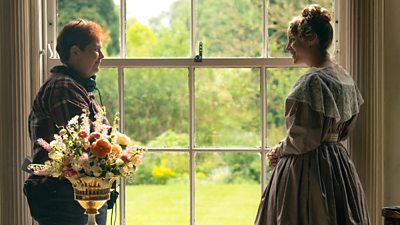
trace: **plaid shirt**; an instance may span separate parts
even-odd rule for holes
[[[49,159],[47,153],[48,152],[35,143],[38,138],[42,138],[48,142],[53,141],[54,134],[58,133],[60,129],[58,127],[66,125],[71,118],[82,113],[82,109],[86,109],[90,114],[91,119],[93,120],[94,114],[100,111],[101,107],[96,102],[93,93],[87,91],[83,85],[75,80],[69,75],[52,70],[51,77],[43,85],[40,89],[33,103],[31,112],[29,116],[29,133],[33,145],[34,151],[33,163],[43,163]]]

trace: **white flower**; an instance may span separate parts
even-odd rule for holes
[[[123,165],[124,163],[125,162],[121,159],[119,157],[116,161],[116,165],[119,166]]]
[[[92,170],[95,177],[99,177],[101,175],[102,171],[100,167],[96,166],[95,166],[91,168],[93,169]]]
[[[109,179],[115,176],[112,172],[108,172],[107,171],[106,176],[106,177],[104,178]]]
[[[71,119],[68,123],[68,125],[73,125],[78,124],[79,115],[77,115],[72,118]]]

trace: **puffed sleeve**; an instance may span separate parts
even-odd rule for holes
[[[274,147],[276,151],[280,157],[293,154],[297,155],[306,153],[318,147],[322,138],[323,134],[324,124],[324,118],[322,114],[311,109],[309,105],[306,103],[299,102],[291,99],[287,99],[285,107],[285,117],[287,132],[287,136],[278,144]]]

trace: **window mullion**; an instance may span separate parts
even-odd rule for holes
[[[261,67],[260,75],[261,107],[261,182],[261,192],[264,190],[266,182],[266,158],[267,138],[266,140],[267,134],[267,107],[266,96],[267,92],[266,79],[266,67]]]
[[[120,36],[121,40],[120,45],[120,54],[121,58],[125,58],[126,56],[126,0],[120,0],[120,15],[121,13],[120,20]]]
[[[193,150],[195,146],[195,109],[195,87],[194,83],[195,79],[194,68],[192,65],[189,69],[189,77],[188,81],[189,89],[189,141],[189,169],[190,191],[190,225],[194,225],[195,223],[195,169],[196,171],[195,164],[195,151]]]
[[[124,97],[123,92],[124,94],[124,71],[123,67],[118,67],[118,110],[120,113],[120,119],[119,128],[123,133],[124,131],[124,117],[125,119],[124,110],[124,100],[123,102]],[[120,194],[120,224],[125,225],[126,223],[126,206],[125,202],[126,196],[126,183],[124,178],[120,178],[120,189],[119,187]]]
[[[262,38],[263,44],[262,42],[263,47],[262,52],[262,57],[264,58],[268,57],[268,31],[267,33],[268,25],[268,6],[269,0],[262,0],[262,29],[263,27],[262,33],[263,37]]]
[[[189,70],[189,80],[188,78],[189,86],[189,130],[189,170],[190,190],[189,188],[190,194],[190,208],[189,206],[190,214],[190,225],[195,225],[195,169],[196,171],[195,164],[195,153],[193,149],[194,147],[195,119],[195,98],[194,94],[195,90],[194,83],[194,67],[190,65]],[[195,15],[196,11],[196,4],[195,0],[191,0],[190,15],[190,56],[192,60],[195,57],[196,53],[195,27],[196,19]]]
[[[195,30],[196,16],[195,18],[196,7],[195,0],[191,0],[190,17],[190,54],[191,58],[194,58],[195,54],[196,55]]]
[[[124,100],[123,102],[124,96],[123,97],[124,89],[124,68],[121,64],[118,68],[118,106],[120,114],[120,122],[119,127],[121,131],[124,131]],[[120,0],[120,39],[121,37],[120,46],[120,57],[125,59],[126,55],[126,0]],[[120,224],[125,225],[126,223],[126,182],[124,178],[121,178],[120,181]]]

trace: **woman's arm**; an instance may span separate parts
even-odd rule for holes
[[[285,108],[285,118],[287,130],[287,135],[280,143],[276,145],[273,149],[279,157],[293,154],[297,155],[306,153],[318,147],[320,144],[323,134],[324,122],[324,118],[322,114],[311,109],[307,103],[298,102],[287,98]]]

